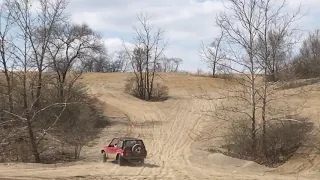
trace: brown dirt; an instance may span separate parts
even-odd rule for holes
[[[0,164],[0,179],[127,179],[159,179],[168,180],[172,179],[179,180],[196,179],[255,180],[259,179],[272,180],[286,179],[291,180],[296,179],[303,180],[320,178],[319,165],[320,160],[316,154],[305,157],[296,156],[281,167],[274,169],[264,167],[253,162],[236,159],[219,154],[213,154],[203,150],[210,146],[209,142],[194,141],[195,135],[191,131],[200,132],[206,125],[216,123],[201,116],[201,109],[212,105],[212,101],[201,100],[193,98],[189,94],[198,94],[200,85],[210,93],[214,93],[221,80],[182,74],[166,74],[162,76],[169,86],[171,98],[164,102],[145,102],[123,93],[124,82],[129,74],[125,73],[115,73],[109,74],[90,73],[85,75],[81,81],[88,84],[90,92],[96,95],[106,104],[105,113],[117,123],[103,130],[99,138],[85,147],[82,153],[83,161],[51,165],[37,164],[24,164],[20,163]],[[112,137],[129,135],[143,138],[148,150],[148,157],[144,166],[127,166],[121,167],[110,161],[102,163],[100,149],[103,145],[108,144]],[[304,113],[312,113],[311,118],[319,118],[319,111],[317,111],[320,106],[319,93],[313,92],[311,101],[312,105],[306,106]],[[135,124],[134,128],[130,128],[130,123]]]

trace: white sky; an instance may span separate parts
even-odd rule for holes
[[[199,57],[199,49],[201,41],[208,42],[214,38],[218,31],[214,24],[215,17],[218,12],[224,10],[221,0],[71,0],[67,11],[71,13],[72,21],[79,23],[86,22],[92,28],[100,32],[103,36],[107,47],[110,52],[121,48],[122,44],[122,39],[128,43],[132,42],[132,36],[134,32],[132,27],[137,23],[136,14],[144,11],[151,15],[154,23],[158,26],[166,30],[166,38],[171,39],[165,53],[170,57],[178,57],[183,59],[184,61],[180,69],[194,72],[199,68],[205,69],[206,67]],[[289,7],[293,9],[302,2],[304,12],[308,13],[304,18],[300,20],[299,24],[303,30],[309,31],[320,27],[320,21],[317,19],[320,15],[320,0],[289,0]]]

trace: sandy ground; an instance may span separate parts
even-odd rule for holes
[[[200,132],[209,123],[215,123],[201,116],[201,111],[214,102],[192,98],[189,94],[196,94],[198,87],[202,84],[204,88],[213,92],[219,81],[206,78],[187,75],[164,75],[163,77],[169,85],[171,98],[164,102],[144,102],[123,93],[124,82],[127,74],[93,74],[85,74],[82,81],[88,84],[90,92],[97,95],[101,101],[106,102],[105,113],[116,123],[103,130],[99,138],[83,149],[82,155],[84,159],[78,162],[52,165],[34,164],[0,164],[0,179],[106,179],[110,180],[117,179],[141,179],[186,180],[190,179],[253,180],[263,179],[268,180],[293,180],[320,179],[319,164],[316,156],[312,158],[312,162],[302,160],[307,159],[297,157],[281,167],[274,169],[264,167],[253,162],[236,159],[219,154],[213,154],[203,150],[210,146],[205,142],[194,140],[196,136],[193,132]],[[125,135],[136,136],[144,139],[148,152],[148,157],[143,166],[130,165],[122,167],[111,161],[102,164],[100,149],[103,145],[108,144],[114,136],[123,136]],[[130,123],[136,127],[131,128]]]

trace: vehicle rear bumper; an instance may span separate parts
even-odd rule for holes
[[[145,159],[146,157],[141,156],[143,157],[128,157],[122,156],[122,158],[128,161],[140,161]]]

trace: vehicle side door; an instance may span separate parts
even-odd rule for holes
[[[123,149],[124,145],[124,141],[123,140],[119,140],[119,142],[117,146],[116,154],[122,154],[124,150],[123,151],[124,147]]]
[[[120,138],[114,138],[110,143],[108,146],[107,150],[108,156],[108,158],[113,159],[115,159],[116,156],[117,146],[119,139]]]

